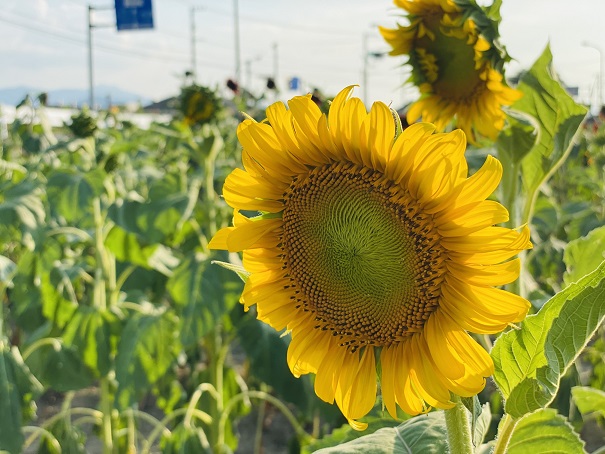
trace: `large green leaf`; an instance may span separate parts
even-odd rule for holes
[[[592,413],[596,413],[605,418],[605,391],[589,387],[578,386],[573,388],[572,389],[572,393],[573,399],[580,412],[584,415]]]
[[[81,306],[76,312],[66,327],[63,334],[63,339],[66,345],[72,346],[78,353],[86,365],[94,372],[97,377],[105,376],[109,372],[111,365],[111,325],[118,323],[116,316],[112,313],[107,311],[101,311],[94,307]]]
[[[105,242],[105,246],[115,255],[118,260],[141,266],[147,269],[153,269],[167,276],[171,275],[173,269],[179,262],[178,258],[174,256],[171,249],[162,244],[156,243],[152,244],[148,244],[140,237],[134,233],[130,233],[118,226],[114,226],[107,235]]]
[[[24,440],[21,430],[22,423],[33,416],[35,409],[34,399],[42,393],[42,387],[32,374],[24,363],[18,351],[14,346],[11,350],[4,340],[0,339],[0,451],[5,450],[12,454],[19,454]]]
[[[581,352],[605,318],[605,261],[596,270],[556,295],[542,307],[538,314],[527,317],[520,330],[512,330],[501,335],[497,340],[491,353],[495,366],[494,377],[506,401],[506,412],[517,418],[548,405],[553,399],[558,389],[560,378]]]
[[[91,385],[94,381],[95,377],[91,370],[87,367],[78,353],[74,348],[67,346],[57,340],[51,344],[44,344],[34,350],[26,359],[26,363],[32,372],[45,387],[60,392],[79,390]]]
[[[367,429],[363,432],[353,429],[348,423],[339,428],[335,429],[331,434],[318,440],[314,440],[312,443],[301,448],[301,454],[311,454],[323,448],[329,448],[340,445],[367,435],[366,434],[374,433],[380,429],[387,428],[396,428],[401,423],[391,418],[369,418],[367,417],[363,419],[368,425]]]
[[[582,121],[587,111],[585,107],[578,104],[569,96],[558,80],[552,69],[552,54],[548,45],[545,50],[528,72],[524,74],[518,88],[524,95],[511,107],[535,118],[538,126],[538,139],[536,143],[528,153],[521,156],[522,179],[523,187],[528,197],[523,219],[529,219],[537,191],[543,182],[560,166],[571,150],[572,140]]]
[[[192,204],[198,198],[197,190],[193,193],[185,192],[176,176],[167,174],[164,178],[154,181],[151,186],[146,200],[119,200],[111,206],[108,212],[109,218],[117,225],[129,233],[134,234],[148,243],[165,243],[182,228],[183,218],[190,215]]]
[[[118,386],[116,397],[116,403],[119,409],[125,409],[134,404],[151,389],[152,385],[167,372],[175,360],[180,351],[180,345],[178,337],[176,317],[170,312],[164,311],[153,313],[136,313],[129,318],[122,332],[115,361],[115,376]]]
[[[574,431],[571,425],[567,422],[565,418],[557,414],[555,410],[551,409],[541,409],[522,418],[515,427],[506,452],[508,454],[542,453],[546,452],[554,454],[582,454],[586,452],[583,450],[584,443]]]
[[[23,225],[27,230],[32,230],[45,221],[45,210],[41,198],[43,191],[38,183],[27,179],[15,184],[7,182],[0,184],[0,225]]]
[[[201,338],[214,328],[224,315],[236,305],[242,290],[242,283],[237,277],[223,268],[213,265],[208,266],[209,261],[206,256],[194,253],[186,257],[176,269],[167,284],[167,290],[181,312],[181,339],[184,346],[191,346],[197,344]]]
[[[382,428],[372,434],[363,436],[343,444],[319,450],[315,453],[322,454],[407,454],[411,453],[434,454],[441,454],[448,452],[447,441],[447,431],[443,411],[438,411],[415,417],[394,428]]]
[[[563,277],[566,284],[577,281],[584,276],[596,269],[605,258],[605,225],[593,230],[586,236],[569,242],[565,250],[563,258],[567,268],[566,272]]]
[[[47,195],[50,206],[54,215],[62,217],[66,221],[71,224],[83,221],[85,225],[92,225],[93,221],[93,200],[101,195],[104,190],[103,183],[105,175],[101,169],[97,169],[89,172],[79,172],[75,170],[69,170],[63,169],[52,172],[49,176],[47,186]]]

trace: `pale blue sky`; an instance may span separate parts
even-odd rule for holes
[[[258,92],[262,87],[266,77],[274,73],[273,46],[277,42],[278,64],[278,83],[284,87],[288,78],[298,76],[309,86],[316,86],[333,95],[346,85],[362,83],[364,33],[369,51],[382,52],[388,48],[376,31],[376,24],[395,26],[398,11],[389,0],[307,0],[300,2],[269,0],[239,0],[242,82]],[[158,100],[176,93],[183,73],[191,67],[190,26],[190,10],[193,5],[200,7],[196,12],[198,83],[223,87],[225,79],[235,76],[233,16],[233,0],[154,0],[155,31],[116,32],[114,27],[94,29],[95,84],[112,85]],[[111,6],[114,0],[3,0],[0,15],[0,88],[25,85],[45,90],[60,88],[88,88],[86,33],[87,5]],[[580,87],[580,99],[587,101],[591,93],[596,97],[596,82],[599,69],[599,52],[581,45],[585,40],[605,51],[605,0],[503,0],[501,29],[502,41],[515,61],[506,68],[509,75],[531,65],[549,41],[554,55],[555,67],[567,84]],[[414,89],[401,90],[408,69],[401,68],[402,58],[385,57],[381,59],[370,58],[368,69],[368,98],[398,105],[414,95]],[[94,24],[109,24],[115,20],[113,11],[94,12]]]

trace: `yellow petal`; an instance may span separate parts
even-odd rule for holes
[[[248,222],[244,225],[234,228],[230,233],[226,240],[229,252],[238,252],[252,247],[261,240],[263,236],[282,227],[282,219],[261,219]]]
[[[520,271],[520,259],[517,258],[504,263],[491,265],[462,264],[451,261],[446,261],[446,266],[451,273],[459,279],[473,285],[486,286],[501,286],[513,282],[519,277]]]

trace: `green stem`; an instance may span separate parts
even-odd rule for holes
[[[95,198],[93,202],[93,212],[95,228],[95,245],[96,265],[95,274],[94,297],[94,303],[97,308],[103,311],[107,309],[106,286],[106,278],[109,268],[105,252],[103,228],[103,219],[101,213],[101,203],[99,198]]]
[[[53,446],[56,452],[61,452],[61,448],[60,444],[56,438],[52,433],[45,429],[41,427],[33,426],[25,426],[21,429],[24,433],[31,432],[31,435],[26,439],[23,447],[26,448],[39,436],[42,438],[47,438]]]
[[[451,453],[462,454],[473,454],[473,449],[471,432],[467,414],[467,410],[461,402],[459,397],[454,395],[452,399],[455,403],[454,407],[445,411],[445,419],[446,423],[449,449]]]
[[[104,454],[113,454],[113,433],[112,414],[113,406],[111,400],[109,385],[109,379],[106,377],[102,377],[100,381],[101,389],[100,404],[102,415],[102,429],[103,451]]]
[[[508,414],[505,415],[499,426],[498,433],[494,450],[491,454],[505,454],[512,435],[517,422],[515,419]]]
[[[162,420],[150,434],[146,440],[141,452],[143,454],[149,454],[150,450],[158,436],[163,432],[166,436],[170,436],[171,432],[167,427],[170,422],[183,415],[188,411],[190,411],[188,407],[184,407],[176,410],[171,413]],[[210,415],[198,409],[191,410],[192,415],[199,419],[206,424],[212,423],[212,419]]]
[[[258,410],[256,425],[256,429],[254,443],[254,454],[262,454],[262,442],[263,428],[266,409],[266,401],[262,401]]]
[[[193,394],[188,405],[183,424],[186,428],[191,428],[191,425],[193,413],[199,400],[202,396],[205,391],[208,391],[215,399],[218,402],[221,398],[216,389],[211,383],[201,383],[197,388]]]
[[[299,440],[303,441],[309,438],[309,435],[299,423],[296,418],[287,406],[277,398],[263,391],[248,391],[237,394],[230,399],[221,415],[218,427],[219,430],[218,435],[219,444],[215,447],[218,454],[223,452],[225,436],[225,426],[229,416],[234,407],[238,402],[248,398],[254,398],[261,399],[270,403],[276,407],[288,420],[294,429]],[[460,454],[464,454],[462,451]]]
[[[24,361],[36,350],[41,347],[47,345],[52,345],[55,351],[59,351],[62,347],[61,340],[57,338],[43,338],[38,340],[31,344],[28,348],[23,351],[22,357]]]

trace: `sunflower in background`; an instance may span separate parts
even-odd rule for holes
[[[434,124],[416,123],[399,134],[391,110],[381,102],[374,103],[369,114],[359,98],[351,97],[352,86],[338,93],[325,115],[308,95],[289,100],[289,111],[281,101],[267,108],[267,121],[246,120],[238,127],[244,169],[235,169],[226,179],[222,194],[234,211],[234,226],[221,229],[210,242],[211,248],[243,253],[243,267],[250,273],[240,300],[246,310],[255,305],[258,318],[280,331],[285,329],[292,334],[286,359],[294,376],[315,373],[315,393],[326,402],[336,403],[354,428],[361,430],[367,425],[358,421],[374,407],[380,375],[382,399],[389,413],[397,418],[397,406],[413,416],[433,408],[452,408],[451,393],[469,397],[482,390],[494,367],[489,354],[467,333],[495,333],[524,318],[531,304],[525,299],[495,287],[517,280],[520,268],[516,254],[530,247],[528,227],[518,231],[494,225],[508,220],[508,211],[496,201],[486,200],[500,182],[503,166],[490,155],[483,166],[469,178],[465,157],[466,139],[462,130],[436,134]],[[259,216],[247,217],[243,212],[259,211]]]
[[[221,110],[221,105],[220,100],[214,91],[207,87],[193,84],[182,88],[179,100],[179,110],[186,124],[190,126],[198,125],[202,125],[210,122],[218,117]]]
[[[407,119],[410,124],[418,120],[434,123],[438,131],[443,131],[452,123],[464,131],[471,142],[477,142],[476,133],[495,141],[500,130],[504,127],[505,117],[502,106],[510,105],[521,96],[520,92],[507,86],[503,76],[503,64],[510,59],[498,41],[498,26],[499,14],[493,9],[487,10],[476,5],[475,0],[393,0],[396,6],[406,11],[409,25],[398,25],[396,29],[380,27],[381,34],[392,48],[390,55],[409,55],[408,63],[412,66],[411,80],[419,89],[422,97],[409,108]]]

